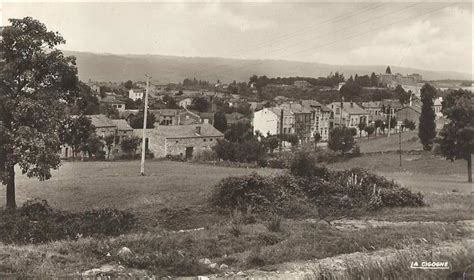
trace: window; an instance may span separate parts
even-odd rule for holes
[[[209,141],[213,141],[212,137],[211,139],[210,137]]]
[[[176,143],[180,142],[178,141],[174,142]]]
[[[203,139],[204,142],[208,141],[206,140],[208,139]]]

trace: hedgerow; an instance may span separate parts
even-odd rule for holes
[[[19,208],[15,210],[8,209],[0,210],[0,242],[7,243],[25,244],[30,243],[43,243],[57,240],[68,239],[77,239],[81,237],[94,236],[94,237],[107,236],[116,236],[129,231],[133,228],[136,223],[136,219],[132,213],[108,208],[96,210],[91,210],[80,213],[73,213],[56,210],[50,207],[46,200],[30,200],[25,203]]]

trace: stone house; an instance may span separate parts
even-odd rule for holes
[[[101,99],[100,102],[102,104],[110,105],[112,107],[116,109],[120,112],[124,112],[125,110],[125,102],[117,99],[113,96],[109,95]]]
[[[109,157],[112,158],[118,155],[122,154],[120,144],[123,138],[128,137],[133,135],[133,130],[128,124],[125,120],[121,119],[113,120],[104,115],[90,115],[86,117],[88,117],[95,128],[95,134],[99,137],[103,139],[110,135],[114,135],[114,142]],[[60,153],[61,158],[73,158],[73,152],[71,148],[67,145],[62,145]],[[106,151],[105,142],[104,143],[104,151]]]
[[[358,126],[360,122],[365,122],[367,126],[369,123],[369,116],[370,116],[369,112],[365,110],[354,102],[334,102],[327,105],[332,111],[333,116],[332,120],[333,124],[333,127],[342,126],[356,129],[358,135],[360,132]]]
[[[324,105],[314,100],[304,100],[300,103],[304,106],[310,109],[311,113],[311,137],[313,137],[316,132],[320,134],[321,138],[321,141],[327,141],[329,137],[329,132],[331,115],[332,111]]]
[[[159,126],[152,129],[147,129],[146,134],[147,135],[146,139],[149,150],[158,158],[162,158],[169,155],[174,156],[180,156],[184,158],[189,159],[200,152],[211,149],[217,142],[217,140],[223,139],[225,136],[211,125],[203,123],[204,124],[191,125],[169,126]],[[142,138],[143,129],[135,129],[134,134]]]

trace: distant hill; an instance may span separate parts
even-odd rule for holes
[[[148,73],[156,80],[160,82],[178,82],[186,78],[194,78],[203,80],[229,82],[234,81],[247,81],[253,74],[271,77],[281,77],[296,76],[315,77],[326,76],[331,72],[338,71],[348,77],[356,74],[361,75],[375,73],[383,73],[388,65],[357,66],[347,65],[332,65],[328,64],[278,60],[245,60],[225,58],[197,57],[186,57],[155,55],[120,55],[65,51],[66,55],[73,55],[77,58],[80,80],[111,81],[144,80],[144,75]],[[471,80],[471,74],[445,71],[441,72],[394,66],[390,65],[393,73],[409,74],[418,73],[422,75],[425,80],[453,79],[464,80]]]

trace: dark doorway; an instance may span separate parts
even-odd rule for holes
[[[192,158],[193,156],[193,147],[186,147],[186,158],[187,160]]]

